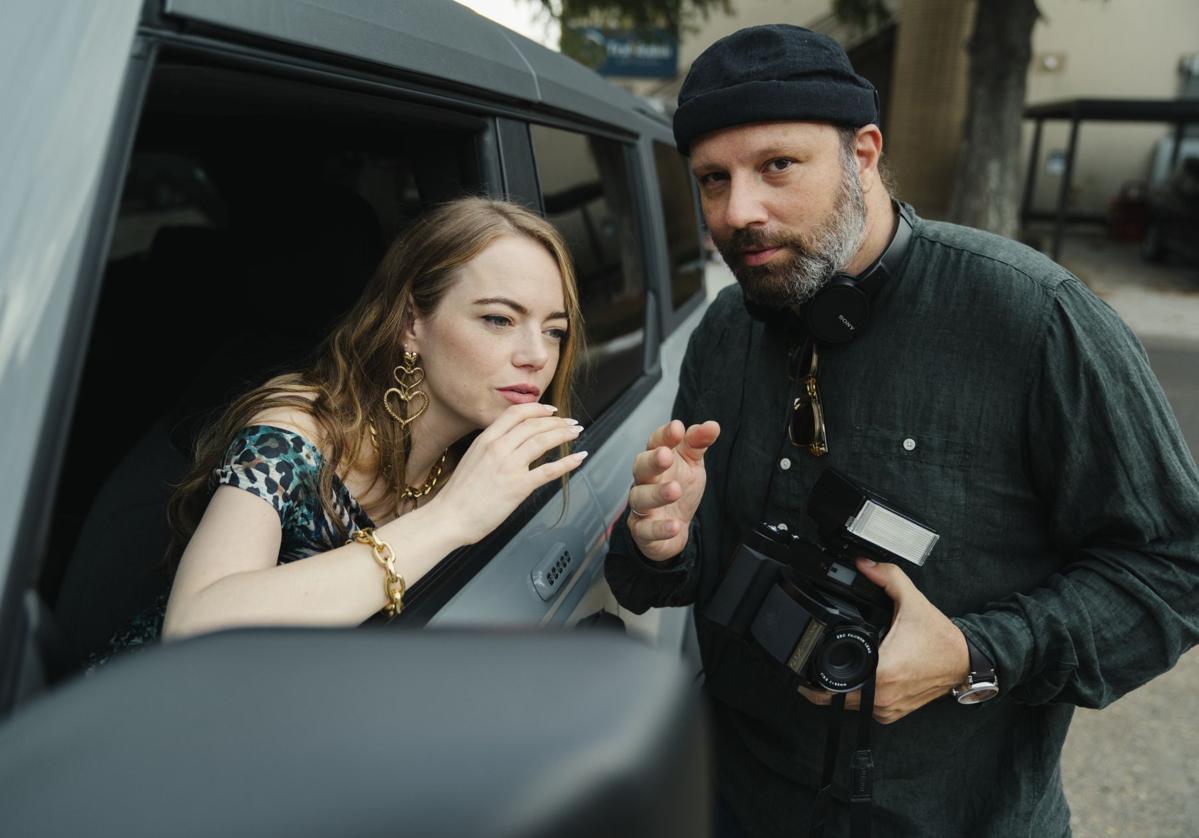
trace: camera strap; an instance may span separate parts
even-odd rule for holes
[[[851,762],[850,805],[850,838],[869,838],[871,830],[873,763],[870,745],[870,733],[874,703],[875,679],[873,675],[861,686],[860,706],[856,713],[858,717],[858,729],[857,746]],[[835,693],[832,698],[830,722],[828,726],[821,788],[813,808],[809,838],[824,838],[824,832],[839,748],[842,726],[847,712],[845,708],[845,693]]]

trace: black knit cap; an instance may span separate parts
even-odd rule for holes
[[[677,146],[684,155],[689,155],[692,142],[700,136],[716,130],[740,124],[769,121],[811,121],[826,122],[855,128],[878,122],[878,93],[870,82],[855,73],[846,53],[831,37],[800,27],[781,23],[744,28],[711,44],[692,64],[680,92],[673,125]]]

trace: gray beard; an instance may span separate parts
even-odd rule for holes
[[[749,231],[737,230],[727,244],[719,249],[750,301],[761,305],[780,309],[797,307],[810,299],[831,280],[834,274],[846,267],[858,251],[864,236],[866,216],[864,195],[856,175],[854,158],[842,155],[842,179],[831,217],[805,242],[797,238],[772,242],[756,241]],[[740,252],[747,244],[769,244],[786,247],[790,257],[776,265],[747,266],[741,262]]]

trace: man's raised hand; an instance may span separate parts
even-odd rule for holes
[[[681,421],[673,420],[653,431],[648,441],[647,449],[635,458],[633,469],[634,484],[630,491],[628,524],[631,533],[641,553],[654,561],[667,560],[679,554],[687,543],[689,526],[702,498],[706,482],[704,454],[719,436],[720,426],[713,420],[684,429]]]

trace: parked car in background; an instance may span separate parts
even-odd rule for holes
[[[1145,230],[1142,242],[1142,253],[1145,259],[1152,262],[1160,262],[1172,257],[1199,267],[1199,157],[1188,157],[1183,160],[1175,173],[1160,186],[1148,192]]]
[[[80,680],[85,660],[169,583],[161,560],[167,537],[164,511],[171,484],[185,473],[195,432],[234,394],[301,360],[358,293],[388,242],[428,205],[470,193],[506,198],[539,210],[565,234],[576,264],[588,346],[579,386],[586,463],[572,480],[566,516],[557,485],[535,494],[484,542],[452,555],[411,590],[397,627],[564,627],[622,620],[644,640],[676,654],[688,644],[689,617],[681,608],[634,618],[618,609],[602,577],[609,530],[625,506],[632,455],[669,413],[685,344],[704,307],[703,254],[693,182],[663,116],[581,66],[449,2],[372,2],[368,0],[117,0],[73,6],[14,0],[6,5],[0,43],[8,83],[0,92],[7,125],[0,137],[0,457],[0,719],[17,714],[0,733],[33,717],[45,732],[59,713],[79,713],[116,678],[153,687],[154,707],[187,706],[197,679],[215,679],[217,693],[264,652],[260,641],[216,642],[223,660],[191,652],[192,669],[172,667],[167,646]],[[352,657],[375,642],[344,631],[340,655]],[[123,712],[150,715],[149,698],[130,693]],[[586,661],[574,661],[564,693],[579,689]]]

